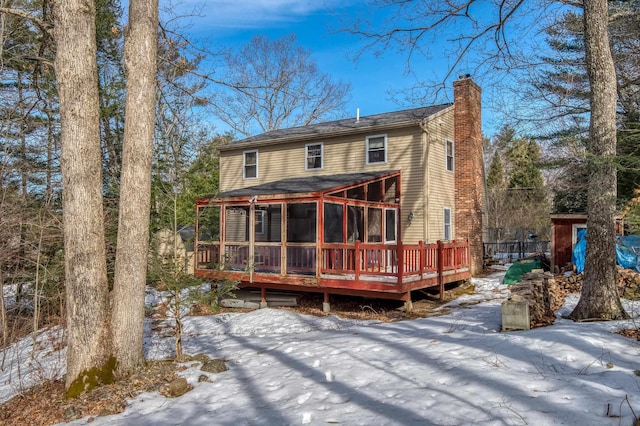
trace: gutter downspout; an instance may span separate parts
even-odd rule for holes
[[[422,198],[423,220],[423,242],[430,242],[429,221],[429,212],[430,182],[429,157],[430,139],[429,122],[426,118],[418,124],[422,130],[422,153],[423,175],[423,191]]]

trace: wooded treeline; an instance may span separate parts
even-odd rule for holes
[[[212,100],[217,96],[232,96],[237,104],[231,114],[218,108],[217,113],[230,122],[242,122],[243,133],[262,128],[263,117],[278,117],[278,121],[268,120],[270,128],[317,121],[341,112],[350,87],[320,72],[309,52],[296,46],[292,35],[273,42],[263,38],[259,47],[255,40],[240,50],[227,49],[224,56],[229,75],[242,75],[250,80],[214,80],[213,71],[202,66],[203,59],[216,56],[210,49],[195,45],[183,34],[178,16],[149,27],[158,17],[158,3],[130,0],[126,26],[119,0],[52,2],[48,0],[6,0],[0,4],[2,103],[0,111],[3,159],[0,171],[0,204],[1,222],[0,288],[16,289],[8,312],[2,296],[3,348],[26,331],[67,320],[67,386],[74,394],[109,378],[114,367],[123,375],[142,365],[142,322],[145,282],[164,274],[147,274],[147,254],[154,232],[194,224],[194,197],[217,192],[218,172],[217,147],[232,140],[232,133],[216,133],[208,118],[217,114]],[[264,101],[260,115],[248,116],[248,109]],[[245,66],[242,55],[252,55],[252,69]],[[273,70],[274,74],[261,81],[263,69]],[[24,319],[32,317],[32,326],[26,327]],[[267,105],[275,93],[277,101]]]
[[[218,172],[217,147],[241,135],[342,117],[350,86],[322,73],[308,51],[297,46],[293,35],[278,40],[256,37],[239,49],[195,45],[173,19],[147,31],[142,39],[155,40],[154,67],[139,62],[146,50],[127,47],[127,37],[136,37],[136,23],[143,21],[137,13],[151,13],[142,2],[131,0],[128,26],[123,23],[123,12],[118,0],[96,0],[83,3],[42,0],[1,0],[0,5],[0,269],[0,289],[15,288],[15,300],[9,313],[2,307],[3,347],[23,328],[35,330],[44,325],[64,321],[67,305],[86,288],[79,283],[89,281],[104,300],[110,290],[115,302],[98,315],[115,347],[131,344],[135,357],[119,361],[129,370],[140,364],[141,342],[118,342],[118,331],[135,324],[135,335],[140,336],[140,286],[135,286],[136,296],[128,295],[124,277],[145,280],[150,236],[160,229],[194,224],[194,197],[217,192]],[[535,58],[516,58],[503,32],[506,16],[484,33],[459,39],[464,52],[483,35],[495,33],[496,49],[484,64],[509,63],[528,72],[518,88],[539,109],[529,122],[540,122],[539,131],[519,135],[514,128],[521,117],[505,117],[502,132],[487,141],[487,206],[493,226],[504,226],[542,226],[550,211],[606,211],[599,224],[606,223],[614,208],[626,215],[628,224],[640,227],[640,124],[640,20],[637,2],[608,2],[608,35],[585,33],[590,12],[580,9],[558,12],[546,33],[547,48]],[[601,87],[614,88],[613,119],[603,119],[594,105],[601,105],[593,95],[603,71],[590,69],[594,39],[611,50],[614,80]],[[410,30],[396,31],[367,33],[357,28],[352,31],[386,47],[396,42],[405,49],[420,51],[425,42]],[[435,16],[422,0],[400,9],[390,21],[392,27],[402,22],[401,12],[426,19]],[[63,86],[65,74],[74,60],[89,67],[81,87]],[[135,117],[131,93],[145,90],[152,106],[143,117]],[[80,375],[87,367],[108,365],[109,347],[98,359],[68,370]],[[90,188],[94,195],[76,211],[66,203]],[[235,133],[216,133],[208,118],[216,116],[232,128]],[[94,278],[80,277],[79,266],[101,263]],[[204,65],[212,57],[219,57],[220,77]],[[87,234],[102,234],[95,241],[69,231],[74,228]],[[153,94],[135,84],[153,80]],[[85,112],[88,118],[72,127],[64,127]],[[394,0],[376,1],[377,6],[399,6]],[[592,0],[599,8],[596,14],[602,19],[602,0]],[[462,59],[456,52],[450,76]],[[75,27],[83,26],[87,34],[72,34]],[[607,185],[594,187],[594,174]],[[604,144],[597,129],[608,129]],[[449,18],[462,18],[454,6]],[[109,321],[106,311],[112,308],[117,314]],[[136,318],[124,318],[128,311],[137,311]],[[87,96],[84,106],[78,103],[79,95]],[[75,57],[64,57],[80,46]],[[80,226],[80,218],[94,218]],[[78,45],[78,39],[92,46]],[[601,252],[608,259],[608,247]],[[131,299],[131,306],[119,303]]]

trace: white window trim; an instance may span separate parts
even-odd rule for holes
[[[384,233],[383,244],[396,244],[398,239],[398,208],[384,208],[383,216],[383,225]],[[395,227],[394,232],[395,240],[387,240],[387,227],[386,216],[389,211],[393,212],[394,216],[394,223]]]
[[[311,143],[305,144],[305,171],[322,170],[324,167],[324,143],[322,142],[314,142],[316,143]],[[321,163],[319,168],[308,168],[308,148],[309,146],[313,146],[316,145],[320,145],[320,155]]]
[[[450,207],[444,207],[443,210],[443,240],[451,241],[452,239],[452,221],[453,223],[451,209]],[[447,210],[449,213],[449,221],[448,225],[445,220]],[[449,230],[449,234],[447,237],[447,224],[448,226]]]
[[[449,139],[445,139],[445,170],[448,172],[454,172],[455,168],[455,144],[453,140]],[[451,165],[451,169],[449,169],[448,164],[448,158],[449,158],[447,149],[449,144],[451,144],[451,159],[452,157]]]
[[[587,224],[585,223],[576,223],[572,224],[572,250],[574,249],[578,241],[577,240],[577,234],[578,230],[583,228],[587,229]]]
[[[388,157],[388,151],[387,134],[379,134],[377,135],[371,135],[366,137],[365,151],[366,165],[372,165],[383,164],[387,163]],[[380,162],[372,162],[374,163],[369,162],[369,139],[379,138],[381,137],[384,138],[384,161]]]
[[[258,179],[259,173],[258,167],[258,163],[259,155],[258,150],[246,150],[248,151],[243,151],[243,165],[242,169],[243,179],[245,180],[249,180]],[[256,176],[254,177],[247,177],[246,174],[246,166],[247,168],[246,159],[246,154],[250,154],[251,153],[255,153],[256,162],[255,164],[256,172]]]

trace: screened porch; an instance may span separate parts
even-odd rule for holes
[[[388,298],[404,298],[412,290],[469,278],[469,251],[467,242],[446,242],[406,245],[401,242],[400,171],[387,171],[291,179],[227,192],[215,197],[205,197],[197,200],[196,249],[195,275],[216,279],[230,279],[239,281],[241,285],[265,288],[367,295]]]

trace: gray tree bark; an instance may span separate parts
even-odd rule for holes
[[[55,67],[59,94],[61,133],[61,164],[63,183],[63,217],[64,233],[68,346],[66,384],[68,395],[78,394],[97,384],[110,381],[109,350],[108,293],[102,199],[102,190],[97,69],[96,63],[95,6],[92,0],[67,0],[54,2],[56,54]]]
[[[126,108],[120,190],[119,217],[111,325],[113,334],[114,354],[117,361],[117,372],[125,376],[143,365],[143,333],[144,305],[149,239],[149,228],[151,173],[155,111],[158,10],[158,0],[130,0],[128,29],[125,35],[125,70],[127,79]]]
[[[621,304],[616,287],[615,225],[616,194],[617,190],[615,161],[616,149],[616,77],[613,60],[609,44],[607,0],[584,0],[584,15],[586,63],[591,88],[590,101],[591,108],[588,150],[589,168],[587,238],[584,281],[580,300],[570,316],[577,320],[594,319],[603,320],[622,319],[628,317]]]

